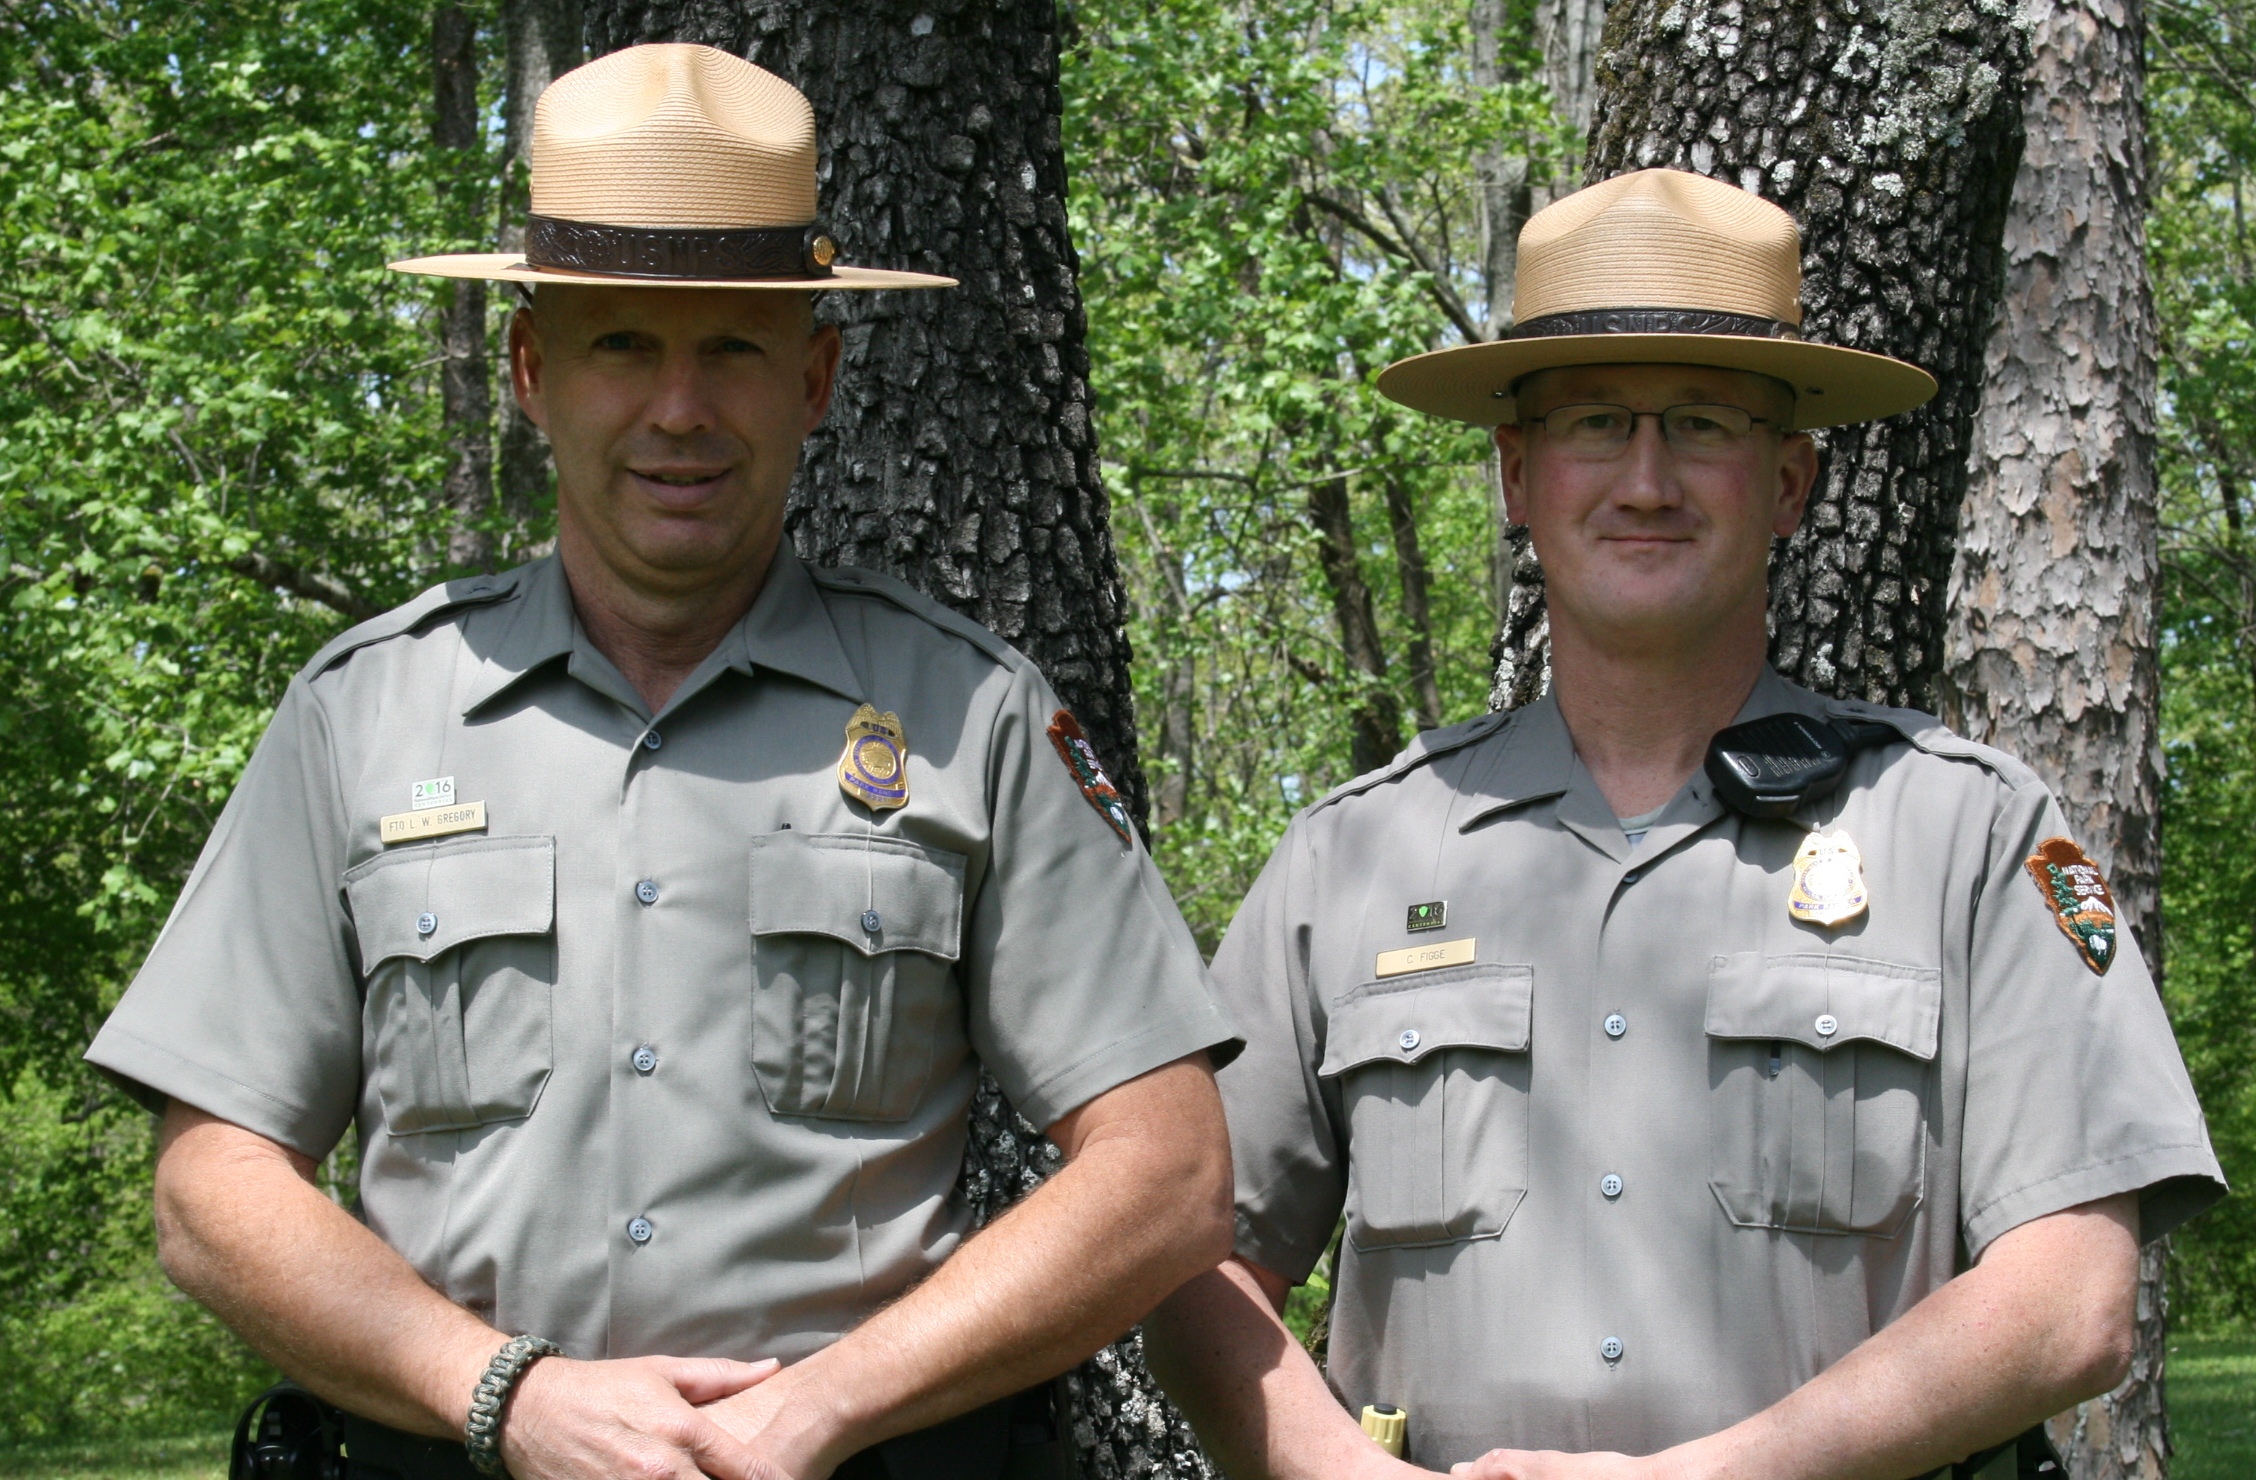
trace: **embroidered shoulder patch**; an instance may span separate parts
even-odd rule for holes
[[[1085,798],[1126,844],[1133,841],[1133,825],[1122,798],[1104,770],[1093,746],[1069,710],[1059,709],[1047,729],[1048,736]]]
[[[2116,953],[2117,925],[2114,901],[2101,871],[2075,842],[2065,837],[2044,839],[2037,852],[2026,860],[2026,867],[2060,928],[2095,974],[2105,975]]]

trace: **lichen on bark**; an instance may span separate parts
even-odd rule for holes
[[[1753,190],[1793,213],[1802,229],[1805,337],[1898,356],[1928,368],[1942,383],[1934,402],[1905,416],[1823,434],[1824,469],[1802,530],[1773,556],[1772,659],[1783,674],[1824,692],[1927,707],[1942,655],[1943,601],[1990,316],[2000,287],[1999,244],[2021,145],[2020,103],[2029,47],[2009,0],[1623,0],[1609,12],[1586,179],[1657,165],[1692,170]]]

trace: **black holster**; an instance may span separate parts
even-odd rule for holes
[[[2065,1480],[2066,1468],[2053,1446],[2043,1425],[2039,1424],[2010,1440],[1982,1451],[1962,1461],[1941,1468],[1914,1480]]]
[[[293,1383],[284,1382],[262,1392],[240,1416],[230,1449],[229,1480],[346,1480],[342,1412]]]

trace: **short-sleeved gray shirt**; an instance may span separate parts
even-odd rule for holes
[[[505,1329],[546,1335],[575,1355],[808,1356],[929,1273],[964,1236],[968,1212],[949,1197],[964,1157],[967,1106],[983,1062],[1022,1111],[1042,1125],[1143,1071],[1232,1040],[1193,943],[1146,853],[1099,814],[1048,734],[1059,704],[1033,665],[985,630],[870,572],[813,570],[783,551],[746,616],[656,717],[580,629],[557,562],[447,586],[338,640],[293,682],[145,966],[87,1055],[149,1104],[179,1099],[318,1158],[358,1119],[366,1221],[441,1291]],[[849,721],[863,702],[898,715],[906,737],[907,806],[876,813],[843,795],[837,773]],[[444,779],[457,809],[484,804],[484,829],[385,845],[380,819],[412,812],[419,783]]]
[[[2160,1001],[2128,931],[2104,976],[2087,967],[2023,864],[2065,821],[2030,771],[1918,714],[1824,701],[1765,672],[1741,718],[1788,710],[1888,719],[1907,739],[1862,755],[1836,795],[1783,822],[1729,813],[1695,776],[1633,848],[1575,752],[1554,701],[1430,734],[1392,767],[1352,784],[1295,819],[1213,962],[1217,986],[1248,1047],[1220,1076],[1236,1154],[1239,1254],[1297,1282],[1310,1273],[1345,1206],[1348,1228],[1330,1333],[1331,1372],[1349,1402],[1406,1406],[1412,1457],[1438,1467],[1500,1447],[1648,1453],[1725,1428],[1785,1396],[1967,1266],[1993,1238],[2022,1222],[2097,1198],[2137,1191],[2151,1239],[2221,1196],[2222,1179]],[[1813,827],[1845,829],[1861,851],[1869,911],[1834,929],[1794,920],[1787,909],[1797,848]],[[1443,965],[1389,973],[1381,955],[1412,949]]]

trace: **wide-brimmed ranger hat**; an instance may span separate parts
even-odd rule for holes
[[[813,109],[792,84],[727,52],[694,44],[651,44],[622,49],[558,77],[539,97],[531,142],[530,207],[523,252],[444,255],[390,263],[393,270],[440,277],[625,286],[816,290],[948,287],[952,277],[844,265],[817,220],[817,146]]]
[[[1378,378],[1379,391],[1402,405],[1489,427],[1518,421],[1513,387],[1528,375],[1547,369],[1596,364],[1682,364],[1755,372],[1787,383],[1796,393],[1795,431],[1886,417],[1924,404],[1938,389],[1934,377],[1916,366],[1883,355],[1801,340],[1799,231],[1787,212],[1751,193],[1697,174],[1654,168],[1614,177],[1567,196],[1530,218],[1519,237],[1513,328],[1506,338],[1414,356],[1391,365]]]

